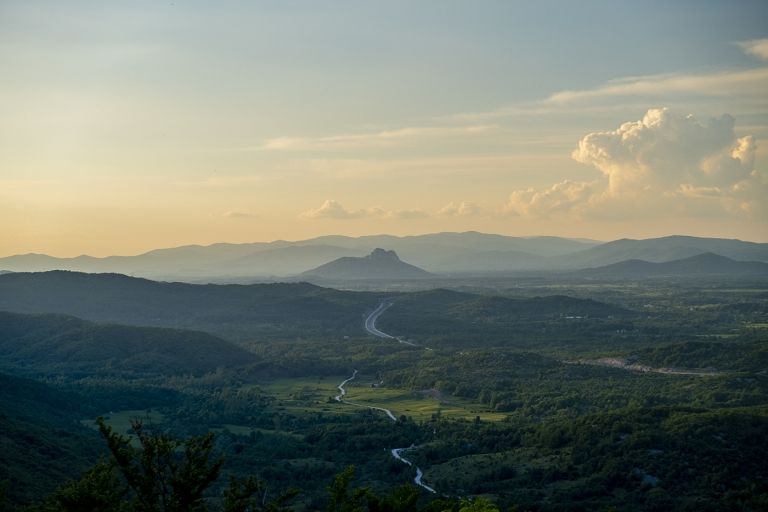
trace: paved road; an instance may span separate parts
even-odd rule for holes
[[[387,309],[392,306],[393,302],[382,301],[375,310],[370,313],[365,321],[365,327],[366,331],[375,336],[388,339],[395,339],[394,337],[381,331],[375,327],[375,323],[381,314]]]
[[[390,335],[379,330],[375,325],[377,320],[387,309],[393,305],[393,302],[389,301],[382,301],[375,310],[370,313],[366,319],[364,325],[367,332],[377,337],[395,340],[403,344],[415,347],[419,346],[400,338]]]

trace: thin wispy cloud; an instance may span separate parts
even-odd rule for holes
[[[764,91],[768,89],[768,68],[759,68],[741,71],[729,71],[706,74],[667,74],[624,78],[612,81],[592,89],[561,91],[550,96],[542,102],[543,105],[572,103],[578,101],[625,96],[657,96],[676,93],[692,93],[710,96],[724,96],[736,94],[764,95]]]
[[[736,44],[741,47],[744,52],[750,55],[752,55],[764,60],[768,60],[768,38],[762,38],[764,39],[759,39],[737,42]]]
[[[747,69],[730,69],[699,73],[684,72],[622,77],[607,81],[590,88],[561,90],[539,100],[515,103],[487,111],[455,114],[444,118],[460,122],[479,122],[519,116],[535,116],[568,112],[579,113],[599,112],[626,108],[630,99],[647,103],[651,99],[662,99],[667,96],[691,95],[687,99],[726,98],[730,100],[737,97],[740,101],[765,106],[767,98],[765,92],[768,88],[768,67],[761,66]],[[768,39],[758,39],[736,43],[747,54],[755,56],[763,60],[768,60]],[[621,100],[621,104],[616,104],[616,100]]]
[[[503,173],[522,165],[529,167],[544,167],[553,165],[567,158],[567,148],[564,153],[558,154],[549,152],[494,155],[476,155],[472,154],[451,156],[398,158],[317,158],[293,160],[285,165],[286,172],[311,174],[336,179],[365,179],[372,176],[401,176],[405,178],[412,177],[416,172],[419,176],[438,175],[476,175],[480,173]]]
[[[253,219],[258,218],[258,215],[250,212],[238,211],[227,211],[222,214],[223,217],[234,219]]]
[[[416,209],[406,209],[402,210],[387,210],[383,212],[383,218],[396,219],[421,219],[430,217],[430,214],[422,210]]]
[[[318,137],[279,137],[267,139],[259,149],[278,151],[323,151],[391,147],[407,144],[413,144],[429,139],[435,139],[447,137],[470,136],[484,134],[495,129],[495,125],[473,125],[471,126],[443,126],[409,127],[372,133],[335,135]]]

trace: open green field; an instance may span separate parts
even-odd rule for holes
[[[278,400],[275,406],[278,411],[299,415],[304,414],[316,414],[320,412],[338,414],[346,414],[354,412],[341,407],[333,399],[339,392],[337,386],[351,375],[322,377],[310,377],[275,379],[258,385],[265,393],[274,397]]]
[[[264,392],[281,400],[308,400],[313,398],[325,401],[330,397],[338,395],[338,385],[344,380],[350,377],[351,373],[346,375],[319,377],[307,377],[275,379],[264,383],[260,383],[259,386]]]
[[[446,398],[437,396],[432,392],[419,392],[395,388],[359,386],[348,386],[347,400],[354,403],[390,409],[396,417],[404,415],[419,421],[430,419],[433,415],[438,414],[445,418],[460,419],[473,419],[478,416],[484,421],[499,421],[505,418],[504,414],[491,411],[482,405],[459,399],[453,396]]]
[[[453,397],[443,397],[432,391],[414,391],[397,388],[372,387],[373,381],[371,376],[358,374],[356,378],[345,386],[347,393],[345,400],[362,405],[390,409],[396,417],[404,415],[418,421],[429,420],[435,413],[447,418],[456,418],[473,419],[478,416],[486,421],[501,421],[506,415],[491,411],[479,404]],[[278,409],[296,414],[324,412],[338,414],[355,414],[361,409],[352,405],[334,402],[332,398],[339,394],[337,386],[351,375],[320,378],[314,377],[275,380],[259,386],[267,393],[279,399]]]

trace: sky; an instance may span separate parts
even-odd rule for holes
[[[686,234],[768,242],[768,5],[763,1],[381,1],[167,1],[0,1],[0,256],[32,252],[59,256],[129,254],[178,245],[301,239],[327,234],[408,234],[472,230],[518,236],[554,235],[604,240]]]

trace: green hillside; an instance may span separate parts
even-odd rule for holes
[[[407,334],[414,339],[437,346],[509,345],[526,346],[542,337],[545,329],[548,341],[556,341],[572,337],[586,330],[595,332],[613,329],[616,322],[632,317],[633,313],[623,308],[589,299],[582,299],[558,295],[526,298],[512,298],[475,295],[447,290],[433,290],[400,296],[382,317],[378,327],[393,335]]]
[[[90,466],[104,449],[95,432],[80,425],[79,420],[85,416],[94,414],[79,395],[62,391],[57,388],[26,379],[0,374],[0,488],[4,488],[8,503],[13,506],[34,501],[52,491],[65,480],[75,477]]]
[[[69,374],[82,372],[97,373],[143,374],[204,373],[220,367],[231,367],[255,362],[256,357],[246,350],[206,333],[176,329],[97,324],[68,316],[51,314],[45,315],[30,315],[0,312],[0,364],[15,371],[64,373]]]

